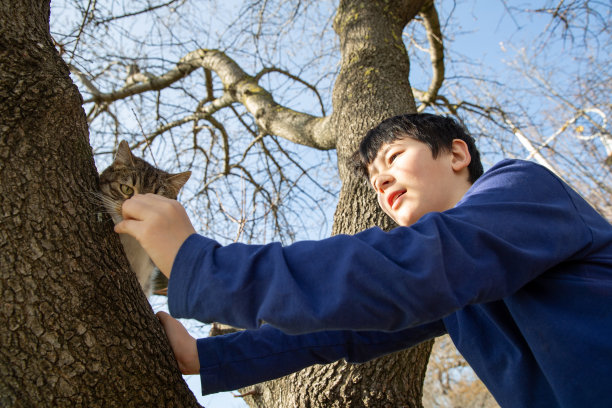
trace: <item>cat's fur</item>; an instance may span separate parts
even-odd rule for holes
[[[133,155],[126,141],[120,141],[113,163],[100,174],[100,188],[102,193],[99,197],[106,210],[111,216],[115,225],[122,220],[121,207],[124,201],[133,195],[151,193],[158,194],[175,200],[179,191],[187,181],[191,175],[189,171],[176,174],[170,174],[151,165],[142,159]],[[152,277],[155,267],[149,256],[134,238],[126,234],[121,234],[120,238],[132,270],[136,275],[144,293],[148,298],[151,294]]]

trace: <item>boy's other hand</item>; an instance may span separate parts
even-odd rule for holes
[[[184,208],[177,201],[153,194],[147,194],[143,195],[137,194],[123,203],[122,208],[123,221],[115,225],[115,232],[128,234],[136,238],[155,264],[165,276],[169,278],[174,260],[183,242],[195,231]]]
[[[163,326],[182,374],[188,375],[193,374],[198,374],[200,369],[198,354],[197,350],[196,339],[189,334],[182,324],[167,313],[161,311],[156,314],[162,325]]]

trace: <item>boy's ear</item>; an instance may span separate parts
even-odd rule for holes
[[[454,171],[457,172],[467,168],[471,161],[471,156],[467,145],[464,140],[458,139],[453,139],[451,147],[451,165]]]

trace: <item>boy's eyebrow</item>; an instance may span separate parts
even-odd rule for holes
[[[380,155],[382,155],[384,157],[391,148],[393,148],[394,144],[393,142],[391,143],[386,144],[386,147],[378,153],[376,157],[377,157]]]
[[[388,152],[390,150],[394,147],[394,143],[389,143],[385,145],[385,147],[380,150],[379,151],[376,155],[372,163],[377,159],[380,157],[384,158]]]

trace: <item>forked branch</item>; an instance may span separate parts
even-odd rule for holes
[[[186,121],[205,117],[217,109],[235,103],[241,103],[254,118],[262,133],[277,135],[292,142],[322,150],[334,149],[336,143],[328,129],[329,116],[317,117],[290,109],[275,102],[271,94],[260,86],[256,78],[245,73],[237,63],[221,51],[215,50],[199,49],[188,54],[180,60],[174,68],[159,76],[149,75],[146,80],[128,85],[109,93],[101,93],[84,74],[73,68],[74,72],[93,96],[84,103],[109,103],[135,95],[154,90],[161,90],[184,78],[200,67],[215,72],[222,82],[224,90],[223,95],[212,102],[213,107],[200,107],[199,112],[189,117]]]

